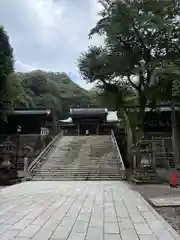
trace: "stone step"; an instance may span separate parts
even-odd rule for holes
[[[37,174],[34,176],[39,176],[44,177],[46,176],[51,177],[55,176],[53,177],[69,176],[97,176],[101,177],[106,176],[111,176],[111,177],[115,176],[119,176],[120,174],[120,172],[111,173],[113,172],[111,172],[107,173],[109,172],[105,173],[93,172],[87,172],[81,173],[75,172],[77,173],[71,173],[61,174],[63,173],[46,174],[40,175],[42,174]]]
[[[86,165],[88,162],[90,166],[91,165],[101,164],[101,165],[108,162],[109,163],[114,164],[118,164],[116,163],[120,162],[120,159],[115,159],[117,160],[113,159],[114,160],[110,159],[104,159],[100,160],[96,159],[93,160],[89,159],[78,159],[75,161],[79,164],[81,164],[81,166]],[[74,162],[75,163],[73,159],[71,161],[67,159],[66,161],[59,160],[59,161],[56,160],[52,161],[48,161],[47,164],[56,166],[65,166],[69,164],[73,164],[74,166]]]
[[[114,171],[122,168],[119,166],[121,165],[113,167],[111,166],[104,166],[103,168],[103,166],[96,168],[98,167],[88,167],[88,166],[85,168],[80,169],[78,168],[70,169],[72,168],[62,169],[64,168],[60,169],[59,168],[57,169],[52,169],[54,170],[46,169],[38,169],[36,170],[37,174],[39,172],[52,172],[50,173],[55,172],[72,172],[76,171],[74,172],[80,171],[78,172],[89,171],[102,171],[100,170],[105,171],[109,170]]]
[[[46,170],[55,169],[65,169],[70,168],[68,169],[79,168],[77,169],[84,168],[93,167],[98,168],[102,166],[102,167],[105,166],[110,166],[115,167],[121,165],[121,162],[119,162],[113,163],[109,161],[110,162],[105,162],[101,164],[102,163],[96,162],[95,163],[95,164],[88,163],[83,165],[74,164],[73,162],[68,164],[44,164],[46,165],[42,166],[42,169],[48,169]]]
[[[81,160],[81,162],[85,161],[84,162],[88,161],[93,162],[97,161],[101,162],[108,161],[116,162],[120,160],[118,156],[109,156],[111,157],[107,156],[108,157],[104,156],[99,156],[101,157],[97,156],[98,157],[94,156],[88,156],[90,157],[82,155],[80,156],[82,157],[77,159],[77,160]],[[61,159],[60,155],[59,157],[54,157],[48,160],[48,162],[52,163],[55,162],[61,163],[65,162],[65,163],[69,160],[70,162],[70,159],[67,157],[65,155],[63,159]],[[72,159],[71,159],[72,162],[74,160]]]
[[[117,177],[108,177],[108,176],[103,178],[101,177],[91,177],[85,176],[87,177],[68,177],[56,178],[48,177],[50,178],[34,177],[31,179],[34,181],[88,181],[86,180],[91,181],[101,181],[116,180],[122,180],[122,177],[121,176]]]
[[[98,162],[98,164],[102,164],[107,162],[113,164],[115,164],[121,161],[120,159],[115,159],[117,160],[113,159],[114,160],[110,159],[104,159],[100,160],[96,159],[93,160],[89,159],[76,159],[76,161],[77,163],[82,165],[82,166],[87,164],[88,162],[91,166],[92,164],[96,165]],[[47,164],[57,166],[61,166],[62,164],[62,166],[66,165],[65,166],[72,163],[74,166],[75,161],[73,159],[69,160],[68,159],[65,161],[60,160],[58,161],[56,160],[52,161],[48,161]]]
[[[71,171],[76,170],[77,172],[77,170],[81,171],[85,169],[107,169],[105,168],[110,169],[116,169],[120,167],[121,165],[122,164],[118,164],[104,163],[105,164],[100,164],[92,165],[88,164],[83,166],[79,166],[77,165],[71,166],[71,163],[70,165],[62,166],[46,166],[45,168],[45,166],[39,169],[36,170],[38,171],[42,171],[40,170],[46,171],[67,170]]]
[[[71,171],[76,170],[76,171],[78,170],[79,171],[91,169],[117,169],[122,165],[120,164],[109,164],[111,163],[107,164],[108,163],[101,165],[96,164],[98,165],[92,165],[86,164],[88,165],[79,167],[78,165],[76,166],[63,166],[59,167],[58,165],[58,167],[48,166],[43,168],[43,167],[39,169],[36,170],[39,171],[50,171],[63,170],[61,171],[66,170]]]
[[[132,178],[131,181],[136,184],[156,184],[163,183],[163,181],[162,180],[158,178],[154,179],[140,179]]]
[[[118,161],[119,159],[119,157],[115,155],[107,156],[101,155],[103,156],[96,156],[90,155],[88,156],[81,154],[81,157],[80,155],[78,159],[77,157],[77,160],[81,160],[82,162],[85,161],[85,162],[88,161],[97,161],[101,162],[106,161]],[[53,157],[47,161],[50,162],[66,162],[71,160],[71,161],[75,160],[71,157],[73,156],[69,157],[67,154],[67,156],[63,156],[63,158],[59,155],[60,156]]]
[[[63,181],[106,181],[104,182],[109,181],[121,181],[122,179],[123,178],[119,178],[109,179],[110,178],[98,179],[99,178],[95,179],[87,178],[88,179],[84,178],[70,179],[72,178],[66,179],[53,179],[49,178],[51,179],[32,179],[32,181],[58,181],[56,182],[60,181],[58,182]]]
[[[122,180],[121,171],[121,163],[119,158],[117,149],[115,148],[111,138],[111,136],[83,136],[77,137],[65,137],[63,144],[56,147],[55,153],[53,158],[48,158],[41,167],[34,172],[33,180],[71,180],[85,180],[89,179],[94,180],[110,180],[115,179]],[[75,157],[72,155],[75,154]]]
[[[111,180],[111,181],[113,180],[120,181],[124,178],[121,177],[117,178],[92,178],[85,177],[81,178],[77,177],[79,178],[58,178],[60,179],[54,178],[34,178],[31,180],[36,181],[107,181]]]
[[[105,171],[107,172],[99,171],[91,171],[77,172],[79,171],[75,172],[61,172],[47,173],[49,172],[41,173],[34,173],[37,177],[38,175],[45,176],[50,176],[57,175],[55,176],[68,175],[102,175],[100,176],[108,175],[112,176],[114,175],[118,175],[120,174],[122,170],[118,170],[120,171]]]
[[[120,165],[120,162],[113,163],[109,161],[107,161],[103,163],[95,162],[95,164],[92,164],[87,162],[87,164],[82,165],[78,165],[78,163],[76,164],[72,162],[73,163],[61,164],[45,164],[43,167],[42,165],[42,169],[58,169],[73,168],[82,168],[86,167],[84,168],[91,167],[96,167],[96,168],[100,166],[112,166],[114,167]]]
[[[70,175],[67,174],[63,175],[36,175],[32,177],[47,178],[70,178],[83,177],[87,177],[98,178],[96,177],[101,178],[109,177],[107,178],[121,177],[121,174],[116,174],[112,175],[112,174],[107,175],[109,174],[104,175],[96,174],[78,174],[80,175],[76,174],[73,175],[69,174]]]
[[[71,176],[76,175],[100,175],[102,176],[107,175],[111,176],[116,175],[118,175],[123,171],[121,170],[117,171],[113,171],[115,172],[111,171],[104,172],[102,171],[91,171],[87,172],[89,171],[79,172],[62,172],[46,173],[35,173],[36,177],[37,175],[46,176],[44,175],[48,176],[50,176],[57,175],[55,176],[68,175],[73,175]]]
[[[107,156],[102,156],[101,160],[99,157],[100,156],[94,156],[90,155],[89,157],[91,158],[85,159],[86,162],[86,160],[91,161],[97,161],[97,160],[101,162],[107,160],[112,161],[119,160],[119,157],[117,156],[109,156],[111,157]],[[60,157],[56,156],[58,157],[54,157],[50,159],[49,158],[49,162],[67,162],[65,161],[69,158],[65,156],[65,160],[60,159]],[[83,156],[86,157],[88,156]]]
[[[54,168],[43,168],[35,170],[38,172],[39,171],[51,171],[49,172],[58,171],[81,171],[95,169],[97,170],[102,169],[119,169],[120,167],[120,165],[115,164],[117,165],[107,164],[109,165],[94,166],[86,165],[88,166],[80,167],[70,167],[62,168],[64,167],[58,168],[60,167]]]

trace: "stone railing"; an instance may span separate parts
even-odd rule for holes
[[[114,134],[114,132],[115,131],[111,130],[111,136],[114,146],[116,149],[117,150],[120,163],[121,169],[120,169],[122,172],[123,177],[125,180],[126,176],[126,171],[124,163],[121,155],[119,147],[117,143],[116,138]]]

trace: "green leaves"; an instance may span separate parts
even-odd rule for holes
[[[91,104],[91,97],[89,93],[85,90],[81,88],[76,84],[64,73],[46,72],[38,70],[33,72],[25,73],[18,73],[18,77],[23,87],[29,102],[29,106],[33,106],[35,108],[52,108],[58,117],[59,118],[63,118],[68,116],[69,108],[73,106],[81,105],[84,103],[86,106]],[[20,107],[17,104],[16,107]]]
[[[14,65],[13,67],[14,62],[13,55],[13,51],[11,46],[9,42],[9,39],[7,34],[2,26],[0,26],[0,112],[1,110],[0,116],[0,120],[5,120],[6,118],[6,111],[10,108],[12,107],[12,101],[13,101],[9,90],[8,87],[8,79],[9,75],[13,73],[14,69]]]
[[[94,82],[97,80],[105,81],[108,76],[109,78],[109,71],[105,71],[107,70],[108,61],[106,53],[102,47],[91,46],[86,53],[82,53],[78,60],[78,66],[82,76],[88,82]],[[107,72],[107,76],[106,74]]]
[[[83,77],[87,82],[96,82],[97,85],[104,86],[104,93],[107,97],[107,92],[111,95],[107,99],[113,99],[114,105],[117,108],[124,105],[127,99],[132,99],[128,90],[123,88],[121,83],[125,82],[130,84],[137,99],[137,96],[140,106],[139,116],[140,115],[139,121],[143,122],[145,106],[151,102],[153,107],[157,102],[166,101],[172,101],[173,97],[177,99],[180,94],[179,89],[179,65],[178,65],[180,53],[180,2],[177,0],[172,1],[170,0],[144,0],[138,1],[134,0],[124,1],[113,1],[101,0],[102,10],[100,13],[101,18],[90,32],[90,36],[96,34],[104,36],[105,42],[104,46],[100,48],[95,47],[90,47],[87,52],[83,53],[80,58],[78,66]],[[108,89],[107,84],[113,85],[115,89]],[[111,96],[114,92],[114,97]]]
[[[14,69],[14,68],[13,50],[9,42],[9,38],[3,27],[4,26],[0,26],[0,80],[0,89],[3,88],[3,85],[5,82],[6,77],[10,74],[13,73]]]

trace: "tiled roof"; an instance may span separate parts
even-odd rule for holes
[[[42,114],[50,115],[51,114],[51,110],[17,110],[10,112],[10,114],[17,115],[27,115],[25,114],[29,115],[27,114],[32,115],[37,115],[35,114],[40,115],[38,114],[42,115],[40,114],[44,115]]]
[[[110,111],[108,111],[107,114],[107,123],[110,122],[117,122],[118,121],[117,112],[115,111],[116,112]],[[70,116],[69,118],[64,120],[60,120],[60,122],[68,123],[72,123],[72,119]]]
[[[105,108],[71,108],[70,110],[70,114],[73,115],[79,115],[83,114],[81,115],[87,114],[91,114],[89,115],[94,114],[107,114],[108,112],[109,111]]]

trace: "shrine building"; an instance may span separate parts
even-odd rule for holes
[[[69,118],[64,120],[59,120],[58,125],[58,127],[59,131],[63,131],[64,134],[68,134],[70,133],[76,135],[85,135],[87,131],[91,135],[109,134],[112,131],[110,130],[116,128],[117,123],[118,121],[117,112],[109,111],[105,108],[71,108],[69,114]]]
[[[7,121],[8,122],[4,124],[2,129],[1,130],[1,134],[16,134],[19,126],[21,127],[21,134],[40,134],[41,130],[41,127],[44,127],[49,124],[47,123],[51,124],[52,120],[52,113],[51,109],[17,109],[11,112],[8,112]]]

